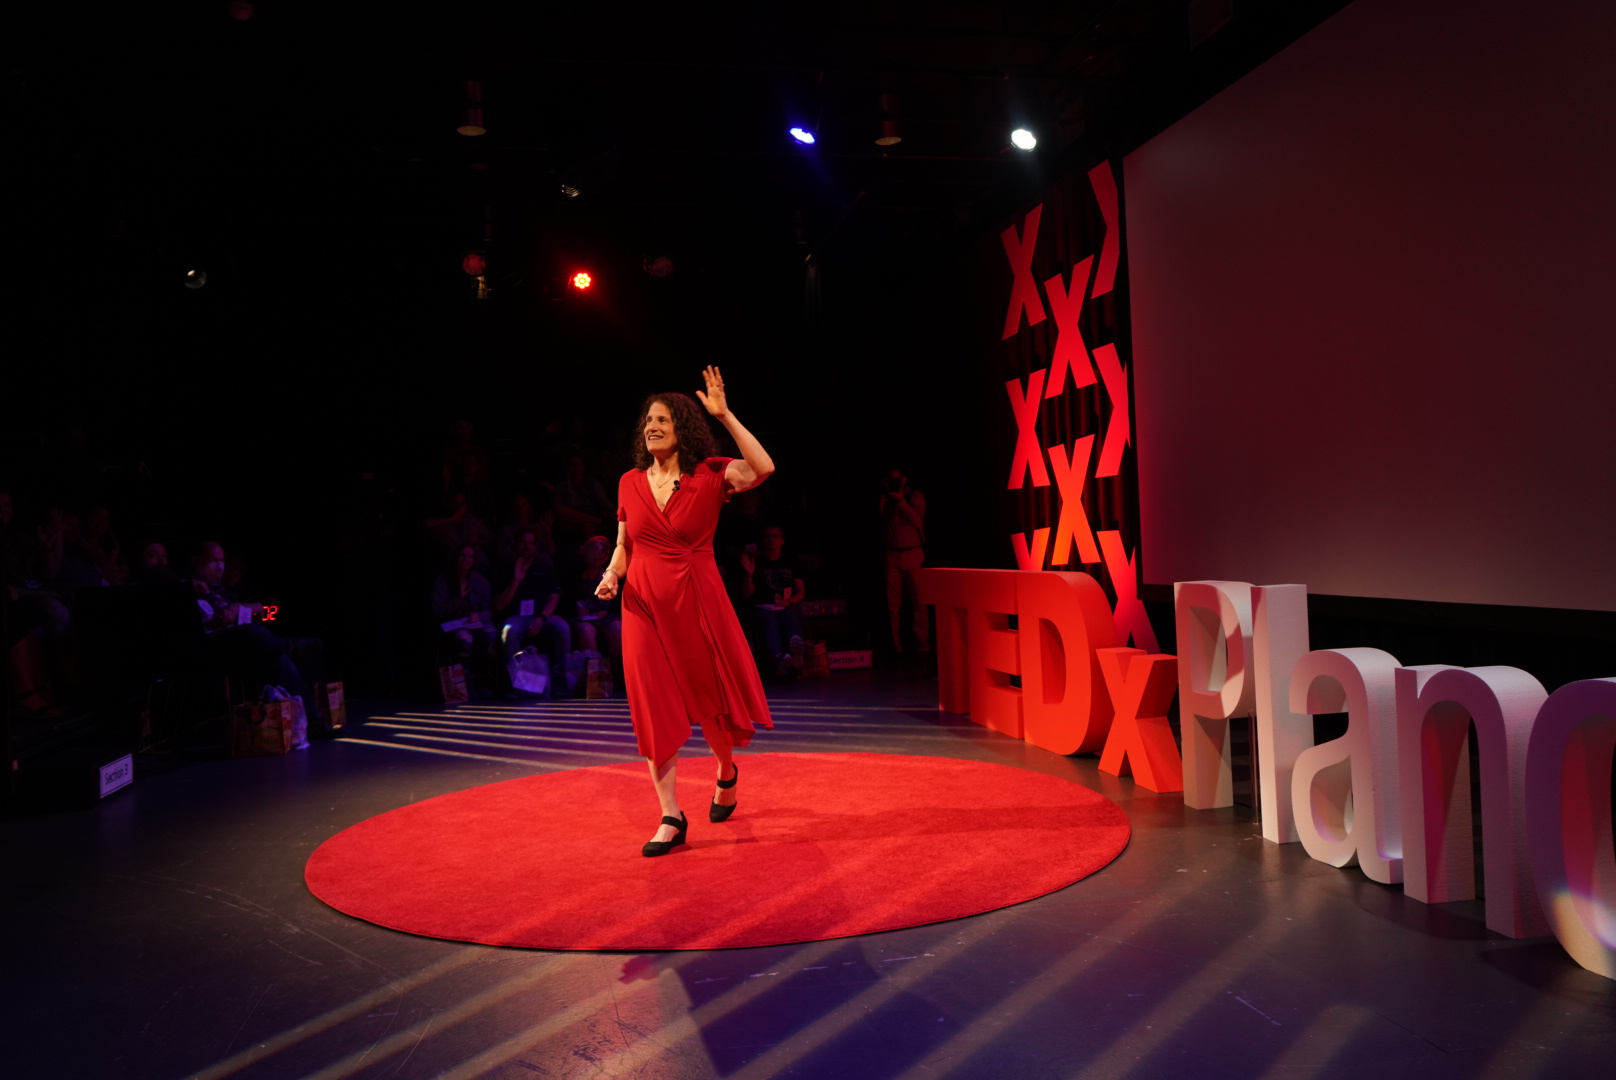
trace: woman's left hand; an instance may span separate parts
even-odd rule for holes
[[[710,414],[720,420],[728,414],[727,402],[722,376],[717,366],[709,365],[703,372],[706,388],[705,392],[697,391],[697,396]]]

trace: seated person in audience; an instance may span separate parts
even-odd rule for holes
[[[581,546],[583,566],[570,580],[565,595],[566,610],[571,621],[574,642],[580,650],[596,652],[603,657],[614,660],[620,656],[621,627],[620,597],[602,601],[595,592],[615,546],[606,536],[595,536]]]
[[[521,531],[533,530],[537,543],[537,557],[540,562],[548,562],[554,570],[555,544],[551,529],[554,513],[548,509],[541,513],[536,511],[533,500],[524,493],[513,496],[510,506],[510,520],[499,529],[496,548],[500,564],[509,567],[516,562]]]
[[[500,578],[500,587],[493,602],[498,618],[500,643],[506,665],[523,647],[541,648],[548,657],[550,677],[546,696],[554,699],[568,696],[566,671],[571,645],[571,630],[566,620],[559,615],[560,585],[552,569],[540,556],[536,530],[529,528],[519,532],[516,560]]]
[[[109,583],[95,560],[82,546],[83,531],[82,520],[77,513],[57,510],[51,519],[57,525],[52,534],[52,555],[57,571],[49,584],[59,592],[65,594],[81,589],[106,587]]]
[[[590,473],[586,456],[579,451],[568,455],[565,475],[555,488],[555,510],[558,537],[567,539],[576,544],[591,536],[601,533],[605,522],[615,518],[615,504],[598,480]]]
[[[759,542],[763,520],[763,486],[734,494],[723,508],[713,540],[714,556],[724,580],[726,589],[737,611],[745,611],[748,605],[741,595],[743,579],[746,575],[741,568],[741,554],[749,550],[755,554]]]
[[[129,583],[139,585],[174,586],[188,583],[173,571],[170,567],[166,545],[157,539],[146,539],[134,547],[135,557],[129,571]]]
[[[7,658],[7,687],[12,700],[4,706],[15,710],[14,714],[55,720],[66,713],[56,694],[51,675],[51,655],[65,636],[70,620],[69,610],[40,580],[43,547],[39,538],[18,527],[14,520],[15,507],[10,493],[0,492],[0,586],[5,588],[10,609],[4,623]]]
[[[425,524],[429,534],[437,543],[446,563],[457,560],[461,549],[469,545],[474,549],[474,566],[483,571],[490,565],[487,550],[492,541],[491,531],[485,521],[471,510],[465,494],[456,490],[448,495],[448,508],[446,516],[427,520]]]
[[[128,582],[129,568],[124,558],[120,543],[113,531],[110,512],[105,506],[94,506],[84,516],[82,532],[77,546],[79,551],[98,568],[101,575],[110,585],[120,585]]]
[[[434,618],[441,624],[462,623],[445,631],[448,656],[454,661],[481,664],[492,657],[495,629],[491,622],[493,595],[487,579],[475,569],[477,552],[473,545],[465,544],[458,551],[449,569],[435,579],[432,588],[432,607]]]
[[[779,675],[794,667],[800,669],[803,640],[801,605],[805,595],[805,586],[797,561],[786,553],[783,529],[778,525],[769,525],[763,529],[760,555],[746,549],[741,556],[741,591],[743,604],[750,604],[766,651],[774,659]]]
[[[191,568],[204,630],[204,654],[221,674],[242,676],[249,684],[245,692],[250,695],[260,694],[263,686],[276,685],[309,704],[313,702],[311,683],[294,656],[294,643],[280,637],[260,622],[263,607],[233,596],[224,585],[226,557],[223,547],[212,540],[203,542],[192,560]]]
[[[451,423],[449,441],[443,453],[443,490],[447,492],[461,492],[467,496],[468,502],[474,512],[482,512],[490,508],[487,497],[490,463],[488,453],[474,438],[474,424],[462,416]]]

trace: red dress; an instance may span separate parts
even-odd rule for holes
[[[773,727],[753,656],[713,557],[712,538],[729,491],[724,476],[729,458],[711,457],[685,475],[662,509],[657,506],[646,472],[634,468],[620,477],[618,519],[627,523],[628,570],[622,593],[622,648],[626,689],[640,754],[660,765],[676,754],[702,720],[716,716],[735,746],[747,746],[757,726]]]

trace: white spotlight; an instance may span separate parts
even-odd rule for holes
[[[1020,150],[1029,151],[1035,148],[1037,144],[1037,140],[1033,133],[1023,128],[1018,128],[1011,133],[1010,138],[1011,143]]]

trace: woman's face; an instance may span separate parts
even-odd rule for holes
[[[457,554],[456,567],[461,576],[468,575],[475,565],[476,557],[475,547],[468,545],[461,548]]]
[[[647,450],[654,452],[671,452],[678,449],[678,441],[670,411],[664,403],[658,401],[651,404],[646,417],[643,433]]]
[[[783,551],[784,539],[782,530],[777,527],[767,527],[762,534],[763,547],[766,557],[772,560],[780,558]]]

